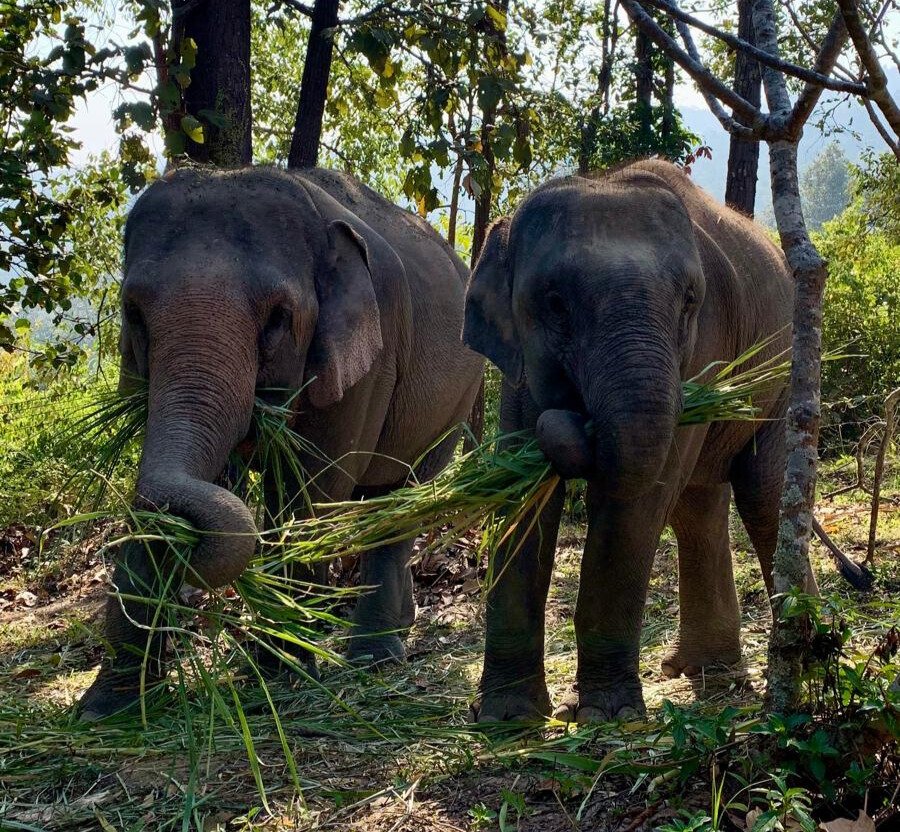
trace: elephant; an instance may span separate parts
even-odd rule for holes
[[[496,552],[495,573],[503,575],[488,598],[484,666],[472,717],[483,722],[554,717],[571,722],[602,721],[645,713],[639,670],[639,640],[652,562],[663,527],[671,524],[678,542],[680,614],[678,637],[663,660],[663,673],[673,676],[740,659],[740,610],[733,577],[729,537],[729,508],[732,497],[757,554],[770,595],[785,458],[786,384],[757,399],[760,420],[678,426],[683,404],[682,384],[718,361],[730,361],[764,339],[772,339],[746,366],[751,367],[789,348],[794,286],[783,254],[750,219],[716,202],[675,165],[661,160],[643,160],[598,175],[558,177],[534,190],[511,216],[493,223],[467,292],[463,341],[502,370],[501,429],[534,438],[562,479],[529,533]],[[544,678],[544,617],[567,478],[586,478],[587,529],[574,622],[577,644],[576,684],[553,711]],[[806,588],[816,590],[811,571]]]
[[[134,204],[126,224],[121,302],[121,379],[145,379],[149,390],[148,415],[136,487],[135,506],[166,507],[203,533],[191,554],[187,581],[195,586],[218,588],[238,578],[255,551],[257,530],[252,512],[238,496],[217,484],[233,448],[248,446],[254,397],[273,390],[292,391],[293,427],[314,450],[298,461],[309,476],[313,499],[339,501],[386,493],[406,483],[413,463],[420,481],[434,477],[448,462],[457,439],[453,429],[466,419],[482,379],[483,360],[460,341],[468,268],[428,224],[343,173],[321,169],[294,171],[251,167],[228,171],[194,168],[177,169],[150,186]],[[358,599],[348,651],[351,658],[384,661],[405,657],[400,633],[412,625],[415,610],[409,561],[413,539],[383,546],[360,558],[360,583],[378,589]],[[109,597],[104,631],[112,653],[79,704],[82,719],[99,719],[122,709],[138,699],[149,609]],[[125,597],[152,583],[156,556],[137,544],[123,546],[112,582]],[[285,473],[286,482],[264,482],[267,515],[278,514],[277,494],[297,495],[304,485]],[[149,676],[162,676],[165,645],[158,636],[149,646]]]

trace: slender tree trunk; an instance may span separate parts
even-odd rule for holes
[[[333,52],[335,28],[337,24],[340,0],[316,0],[313,11],[298,106],[288,159],[288,168],[314,167],[317,162]]]
[[[457,223],[457,218],[459,207],[459,199],[464,162],[463,156],[460,154],[455,165],[452,183],[451,199],[449,210],[447,239],[450,246],[455,250]]]
[[[652,125],[651,121],[652,111],[653,74],[652,57],[652,41],[642,32],[636,29],[635,38],[635,68],[636,100],[638,109],[639,127],[641,138],[641,144],[646,147],[650,147],[652,132]]]
[[[759,155],[759,141],[746,141],[732,134],[730,142],[725,198],[727,204],[751,217],[754,216]],[[761,106],[761,74],[759,64],[743,52],[738,50],[735,60],[734,90],[756,108]],[[738,0],[738,36],[751,44],[756,44],[752,22],[752,0]]]
[[[818,440],[821,416],[820,397],[822,308],[827,268],[808,235],[801,207],[797,169],[797,142],[772,142],[769,147],[774,209],[782,245],[795,279],[795,292],[790,400],[787,421],[787,462],[781,504],[778,540],[773,567],[775,593],[779,595],[804,586],[809,568],[808,556],[817,476]],[[781,617],[783,598],[775,601],[773,629],[769,648],[768,693],[770,705],[777,712],[795,711],[800,695],[799,682],[804,654],[808,647],[809,623],[804,616]]]
[[[674,131],[675,123],[674,91],[675,85],[675,63],[669,56],[665,56],[665,71],[663,89],[662,104],[661,136],[664,143],[670,138]]]
[[[187,113],[199,119],[203,126],[205,140],[201,145],[187,137],[186,149],[189,156],[196,161],[223,167],[235,167],[250,164],[252,160],[252,131],[250,58],[251,0],[202,0],[195,2],[181,1],[173,3],[173,14],[176,20],[180,37],[193,39],[197,45],[196,63],[184,96]],[[208,114],[216,113],[211,122]]]
[[[818,456],[818,439],[821,415],[820,389],[823,300],[828,267],[810,240],[802,210],[797,169],[798,134],[792,141],[781,140],[769,142],[770,171],[774,211],[781,244],[795,280],[791,378],[786,430],[786,469],[782,494],[777,545],[773,562],[775,598],[773,605],[773,627],[768,650],[768,707],[779,712],[793,712],[799,703],[802,665],[809,646],[810,623],[806,615],[784,616],[786,593],[804,588],[810,568],[808,553],[812,527]],[[775,14],[771,0],[753,0],[752,21],[758,47],[774,55],[779,55]],[[772,119],[787,120],[792,110],[784,75],[768,66],[763,68],[762,77]]]
[[[473,269],[484,244],[490,221],[494,195],[493,190],[493,179],[496,167],[496,162],[492,146],[492,137],[496,115],[496,107],[491,107],[483,113],[481,133],[482,151],[487,167],[486,181],[475,203],[473,237],[470,264]],[[485,386],[483,378],[469,416],[469,424],[475,440],[479,443],[483,440],[484,428]],[[493,5],[505,15],[509,12],[509,0],[494,0]],[[504,55],[506,50],[506,40],[505,33],[501,33],[499,37],[500,50]],[[467,450],[472,448],[472,441],[467,439],[465,446]]]

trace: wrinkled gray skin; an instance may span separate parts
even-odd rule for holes
[[[149,417],[138,479],[136,505],[165,507],[207,533],[193,552],[188,582],[217,588],[237,578],[255,550],[255,521],[241,499],[215,484],[231,451],[247,437],[255,392],[262,387],[294,390],[307,384],[297,401],[296,431],[341,466],[325,469],[316,457],[300,460],[307,471],[317,476],[313,499],[341,500],[388,491],[403,483],[411,465],[444,433],[466,418],[481,378],[483,360],[460,343],[467,268],[428,225],[340,173],[317,169],[294,174],[250,168],[226,173],[179,170],[150,187],[133,208],[126,227],[121,342],[123,378],[134,375],[149,380]],[[375,551],[361,560],[361,583],[379,588],[358,601],[349,651],[352,658],[370,656],[376,661],[403,658],[404,648],[398,633],[411,625],[415,613],[408,561],[412,540]],[[89,720],[117,711],[135,699],[147,633],[130,623],[117,602],[109,601],[105,635],[116,652],[81,701],[81,714]],[[143,548],[129,547],[121,555],[114,582],[124,594],[153,582],[151,562]],[[454,442],[449,438],[424,457],[416,474],[427,480],[447,463]],[[164,644],[152,644],[147,672],[151,681],[160,674]],[[129,617],[146,623],[150,611],[128,604]],[[277,512],[275,483],[267,483],[269,512]],[[283,483],[289,497],[299,489],[296,482]]]
[[[733,359],[753,344],[781,330],[778,340],[755,361],[788,347],[793,288],[782,254],[751,221],[712,200],[673,165],[645,160],[601,177],[556,179],[535,191],[512,216],[493,225],[467,294],[464,342],[496,363],[503,372],[501,429],[532,431],[561,476],[587,478],[588,526],[575,619],[578,655],[577,684],[554,713],[560,719],[585,722],[628,716],[644,711],[638,664],[640,631],[652,560],[663,526],[672,524],[679,550],[680,634],[662,667],[670,676],[740,659],[739,614],[729,545],[728,516],[731,493],[759,557],[769,592],[783,471],[785,390],[757,403],[769,421],[677,427],[682,405],[681,382],[701,372],[713,361]],[[484,668],[474,715],[481,721],[527,719],[552,713],[544,678],[544,614],[564,496],[562,483],[540,516],[538,526],[506,569],[510,549],[497,554],[503,577],[489,598]]]

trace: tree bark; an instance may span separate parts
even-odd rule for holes
[[[635,34],[635,78],[636,100],[638,111],[639,128],[642,146],[649,146],[651,140],[652,128],[651,120],[652,112],[653,71],[652,60],[652,42],[639,28]]]
[[[204,140],[202,144],[186,138],[186,152],[192,160],[221,167],[237,167],[250,164],[252,160],[252,127],[250,57],[251,0],[181,0],[173,3],[173,17],[179,22],[180,37],[193,39],[197,46],[196,65],[191,72],[190,83],[185,90],[184,101],[187,112],[203,124]],[[225,121],[220,126],[212,122],[206,113],[215,113]]]
[[[315,167],[317,161],[333,53],[335,28],[337,24],[340,0],[315,0],[305,60],[298,106],[288,158],[288,168]]]
[[[663,86],[661,130],[661,135],[664,142],[668,140],[674,132],[676,112],[674,102],[675,74],[675,67],[674,60],[666,54],[665,59],[665,70]]]
[[[768,708],[777,712],[793,712],[799,703],[801,670],[810,640],[810,623],[806,615],[784,616],[786,594],[804,587],[810,567],[808,555],[813,519],[821,412],[820,391],[823,300],[828,268],[809,237],[802,209],[797,168],[798,133],[794,139],[769,142],[770,170],[774,212],[782,247],[795,280],[791,379],[786,431],[787,460],[781,503],[777,545],[773,561],[775,599],[773,603],[773,625],[768,652]],[[774,55],[779,55],[775,14],[771,0],[753,0],[752,21],[758,46]],[[792,109],[784,75],[771,67],[763,67],[762,76],[771,116],[783,123],[791,116]]]
[[[486,180],[481,192],[475,202],[473,237],[470,264],[473,269],[476,264],[485,240],[488,226],[490,222],[493,203],[493,177],[497,166],[492,146],[492,136],[496,114],[496,107],[491,107],[482,114],[481,142],[483,154],[487,168]],[[484,436],[485,387],[483,378],[469,416],[469,424],[476,443],[480,444]],[[493,5],[505,15],[509,12],[509,0],[494,0]],[[506,40],[505,33],[501,33],[498,37],[501,53],[506,54]],[[464,444],[466,451],[474,448],[473,440],[467,438]]]
[[[728,163],[725,198],[726,204],[750,217],[754,216],[759,156],[759,143],[731,135]],[[761,74],[758,62],[739,49],[735,58],[734,90],[757,109],[761,103]],[[738,0],[738,37],[756,46],[752,23],[752,0]]]

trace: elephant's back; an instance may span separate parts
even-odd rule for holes
[[[377,231],[397,252],[403,261],[413,263],[434,261],[436,257],[440,263],[446,267],[442,272],[448,277],[453,277],[464,288],[468,279],[468,269],[442,237],[423,219],[401,208],[351,176],[342,172],[323,168],[303,170],[302,177],[326,191],[329,195]]]

